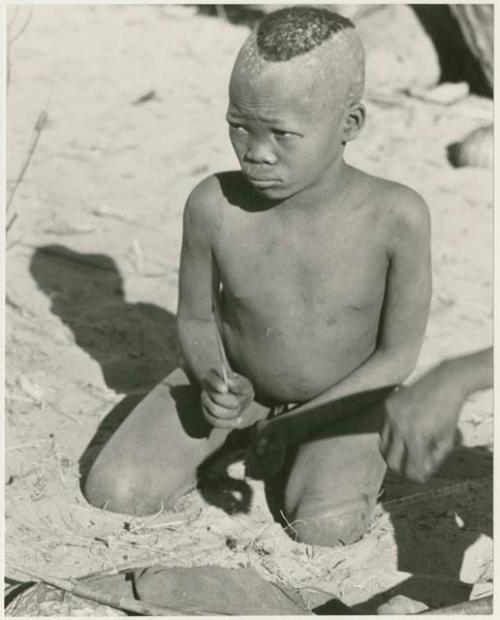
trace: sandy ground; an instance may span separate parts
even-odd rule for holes
[[[398,591],[436,606],[464,599],[490,589],[492,548],[492,394],[475,395],[465,407],[460,426],[463,444],[433,481],[421,488],[390,477],[374,525],[361,541],[339,550],[295,544],[270,516],[261,483],[244,479],[240,462],[229,469],[240,495],[220,492],[191,493],[175,511],[144,520],[102,512],[87,505],[79,488],[79,459],[103,420],[124,397],[147,389],[178,364],[174,324],[183,203],[192,187],[207,174],[236,166],[225,128],[226,83],[235,52],[247,33],[247,28],[200,15],[187,7],[36,7],[28,29],[12,47],[8,108],[8,191],[25,161],[39,113],[46,109],[49,118],[28,171],[12,203],[18,217],[10,233],[7,258],[6,497],[6,571],[13,576],[23,566],[43,575],[74,577],[108,568],[157,562],[173,565],[253,566],[264,578],[324,589],[359,609],[372,609]],[[450,167],[445,146],[462,138],[469,130],[492,122],[492,101],[469,96],[445,106],[393,91],[389,82],[369,89],[367,100],[369,122],[362,136],[349,149],[346,158],[366,171],[408,184],[424,195],[432,211],[434,293],[431,316],[416,375],[443,358],[489,345],[492,339],[492,175],[490,170]],[[425,492],[458,483],[458,489],[435,497]],[[425,493],[406,503],[397,503],[398,496]],[[149,92],[148,101],[134,103]]]

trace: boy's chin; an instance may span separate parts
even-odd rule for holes
[[[258,194],[270,200],[275,201],[279,201],[284,200],[292,195],[293,193],[290,188],[279,184],[267,187],[258,187],[252,184],[254,190]]]

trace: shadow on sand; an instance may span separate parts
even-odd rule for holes
[[[99,363],[107,386],[116,392],[125,394],[144,393],[179,365],[180,355],[176,334],[175,315],[153,304],[127,302],[124,295],[123,279],[113,259],[103,254],[82,254],[60,245],[48,245],[39,248],[34,252],[31,262],[30,271],[38,286],[51,301],[51,310],[73,333],[76,344]]]
[[[493,538],[493,455],[487,447],[463,447],[461,437],[457,434],[456,447],[430,481],[424,484],[412,483],[390,472],[385,476],[381,505],[390,516],[397,550],[396,570],[412,575],[395,586],[350,609],[340,607],[336,598],[313,611],[318,615],[374,614],[379,607],[398,594],[425,603],[431,610],[467,601],[473,586],[461,580],[465,552],[482,536]],[[211,492],[206,498],[228,512],[246,512],[252,496],[252,488],[243,480],[232,480],[223,472],[230,463],[241,459],[244,455],[239,445],[237,450],[219,458],[219,468],[222,472],[217,479],[217,464],[212,470]],[[275,521],[280,522],[289,534],[291,529],[282,514],[284,489],[294,461],[296,451],[291,448],[284,467],[275,478],[265,481],[267,502]]]
[[[380,593],[352,610],[356,613],[373,613],[381,605],[396,595],[402,595],[424,603],[432,610],[467,601],[473,586],[460,580],[465,551],[483,535],[491,538],[493,534],[493,455],[489,449],[482,447],[464,447],[458,435],[456,446],[441,468],[430,481],[424,484],[411,483],[391,473],[386,475],[382,505],[390,515],[397,548],[397,570],[412,575],[390,590]],[[422,497],[404,503],[395,500],[422,493]],[[441,494],[431,492],[444,486],[445,492]]]
[[[31,260],[30,271],[38,286],[51,301],[50,309],[73,333],[76,344],[92,357],[100,365],[105,383],[113,391],[126,395],[103,420],[81,460],[81,472],[83,477],[107,439],[118,427],[149,390],[180,364],[181,355],[177,340],[175,315],[153,304],[145,303],[130,303],[126,301],[122,276],[114,260],[105,254],[83,254],[60,245],[47,245],[36,249]]]

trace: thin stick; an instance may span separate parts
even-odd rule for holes
[[[16,192],[24,177],[37,146],[39,139],[47,121],[48,116],[45,109],[40,114],[34,128],[34,136],[26,159],[17,178],[6,205],[6,212],[8,213]],[[11,219],[10,226],[13,223]]]
[[[219,307],[216,299],[212,299],[212,304],[215,321],[216,341],[219,354],[223,379],[226,385],[229,385],[228,374],[226,368],[226,363],[227,359],[225,353],[224,347],[221,334],[222,332],[222,321],[220,316]]]
[[[147,529],[155,529],[170,528],[174,528],[182,525],[185,524],[185,520],[180,520],[176,521],[163,523],[159,523],[147,526]]]
[[[153,515],[138,525],[135,524],[131,525],[130,530],[129,528],[129,533],[131,533],[139,529],[144,529],[158,517],[162,513],[164,509],[163,503],[162,501],[160,509]],[[136,519],[136,524],[138,520]]]
[[[11,37],[10,36],[12,28],[13,27],[17,17],[17,6],[16,11],[11,23],[7,27],[8,40],[7,47],[7,76],[6,84],[8,89],[10,85],[11,64],[10,59],[12,46],[16,40],[20,38],[27,28],[32,18],[34,7],[30,7],[29,13],[24,23],[15,35]]]
[[[24,23],[13,37],[8,40],[8,46],[9,50],[13,43],[24,33],[28,26],[32,18],[34,7],[30,7],[29,13]],[[17,16],[17,11],[16,14],[10,25],[8,27],[8,31],[9,35]]]
[[[53,440],[52,445],[54,452],[54,453],[56,460],[56,464],[58,471],[60,480],[64,488],[68,489],[65,479],[62,466],[61,456],[58,450],[57,444],[55,440]]]
[[[382,498],[381,502],[380,502],[383,508],[391,507],[410,503],[424,499],[429,499],[435,497],[445,496],[457,491],[466,491],[473,483],[490,482],[494,479],[490,476],[484,477],[468,480],[440,487],[435,487],[435,488],[405,496],[384,502]]]
[[[6,395],[4,400],[13,401],[24,402],[32,404],[33,400],[31,398],[25,397],[18,395]]]
[[[140,615],[156,616],[177,615],[184,615],[188,614],[197,615],[222,615],[219,613],[210,613],[187,609],[181,609],[159,606],[134,599],[126,597],[118,597],[101,592],[97,592],[92,588],[77,582],[71,579],[41,576],[17,566],[11,565],[14,570],[27,575],[33,580],[44,583],[84,599],[93,601],[99,604],[136,613]]]
[[[73,415],[67,412],[55,407],[52,407],[52,409],[62,416],[67,418],[77,423],[77,424],[81,424],[82,420],[76,416]]]
[[[133,571],[151,566],[151,560],[148,559],[141,562],[137,560],[132,560],[119,564],[114,564],[113,566],[109,566],[100,570],[85,574],[76,578],[77,581],[83,581],[90,580],[101,577],[113,576],[130,571]]]
[[[243,548],[244,549],[246,550],[250,548],[261,535],[270,527],[274,525],[274,524],[275,523],[272,522],[268,523],[255,534],[250,540],[250,541],[245,544]]]
[[[225,353],[223,344],[218,325],[216,325],[216,339],[220,360],[221,364],[221,368],[223,379],[226,385],[229,385],[228,376],[227,371],[225,365]]]
[[[6,233],[8,233],[10,229],[15,222],[18,216],[17,212],[16,214],[15,212],[10,219],[6,226]]]
[[[287,524],[284,530],[291,529],[294,533],[296,536],[297,532],[293,526],[293,525],[297,523],[301,523],[305,524],[306,522],[305,521],[301,519],[297,519],[291,522],[289,522],[286,516],[283,511],[284,510],[280,510],[280,514],[283,519],[286,523]]]
[[[47,442],[49,440],[45,438],[36,440],[24,443],[6,447],[4,451],[9,451],[18,450],[35,447],[40,444]]]

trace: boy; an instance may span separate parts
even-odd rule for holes
[[[232,429],[244,429],[291,405],[328,412],[329,403],[401,383],[413,369],[423,338],[429,307],[431,286],[428,209],[422,199],[411,189],[364,173],[344,163],[344,145],[357,137],[366,119],[362,99],[365,53],[350,21],[325,9],[295,7],[276,11],[265,18],[241,48],[231,75],[227,116],[230,138],[242,169],[209,177],[192,192],[185,207],[179,290],[178,329],[187,364],[158,385],[129,416],[96,459],[85,484],[85,494],[92,504],[112,510],[146,515],[171,504],[196,483],[196,468],[222,445]],[[345,544],[360,537],[369,523],[386,467],[378,449],[378,417],[352,414],[322,437],[305,442],[298,450],[284,492],[284,510],[301,541],[327,545]],[[225,351],[225,373],[221,368],[221,341]]]

